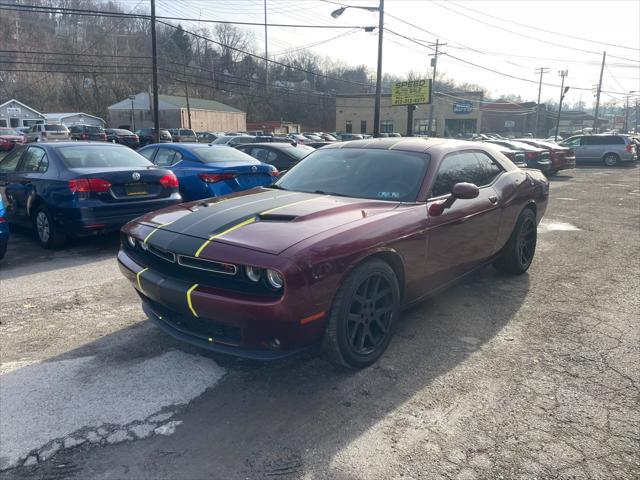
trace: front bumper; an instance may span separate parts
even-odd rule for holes
[[[325,325],[321,320],[302,325],[300,321],[300,294],[275,298],[262,298],[237,292],[231,292],[190,281],[182,277],[168,275],[152,267],[144,267],[128,255],[126,251],[121,250],[118,255],[119,266],[122,273],[132,284],[142,299],[143,309],[151,321],[167,333],[180,340],[211,351],[255,360],[274,360],[292,356],[315,347],[321,338]]]

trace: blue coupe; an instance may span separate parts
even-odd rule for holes
[[[6,252],[9,236],[9,228],[7,220],[5,217],[5,208],[3,202],[2,194],[0,194],[0,259],[2,259]]]
[[[277,179],[278,173],[277,169],[271,165],[262,163],[250,156],[231,147],[219,145],[191,143],[181,144],[154,144],[143,147],[138,152],[159,167],[167,168],[173,171],[179,180],[181,194],[185,201],[190,201],[219,196],[260,186],[267,186]]]
[[[16,148],[0,161],[0,194],[6,202],[6,220],[34,227],[41,246],[48,248],[61,246],[69,234],[80,235],[115,230],[134,218],[144,214],[183,201],[178,191],[178,180],[171,171],[158,168],[146,159],[127,147],[118,144],[85,142],[63,142],[41,143]]]

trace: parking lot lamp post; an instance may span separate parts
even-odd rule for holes
[[[559,126],[563,99],[570,87],[564,87],[564,79],[568,74],[568,70],[562,70],[557,73],[562,77],[561,90],[561,94],[560,99],[557,119],[556,124],[555,135],[554,140],[557,141],[558,139]]]
[[[133,131],[135,131],[135,118],[134,105],[135,95],[130,95],[129,98],[131,102],[131,123]]]
[[[378,40],[378,53],[376,79],[376,88],[374,110],[374,126],[373,137],[379,137],[380,129],[380,114],[381,94],[382,72],[382,58],[383,36],[384,14],[384,0],[379,0],[379,7],[344,6],[332,12],[331,15],[333,18],[337,18],[341,16],[347,8],[352,8],[365,10],[379,13]]]

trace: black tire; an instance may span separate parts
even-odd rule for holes
[[[618,155],[614,153],[609,153],[603,156],[603,163],[607,166],[615,166],[619,163],[620,159]]]
[[[530,266],[534,257],[537,240],[537,231],[536,216],[532,209],[527,208],[520,214],[513,232],[499,257],[493,263],[494,267],[499,271],[514,274],[522,274],[526,272]]]
[[[49,249],[60,248],[66,243],[66,235],[54,222],[52,216],[49,211],[45,206],[41,205],[36,210],[33,216],[33,224],[37,240],[43,248]]]
[[[8,244],[8,237],[4,237],[0,238],[0,259],[1,261],[4,257],[6,253]]]
[[[399,315],[400,295],[398,281],[394,271],[385,261],[374,259],[365,262],[355,268],[348,276],[335,295],[323,341],[323,353],[333,363],[351,368],[364,368],[376,362],[387,348],[393,334],[393,327]]]

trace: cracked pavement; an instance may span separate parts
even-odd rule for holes
[[[396,336],[379,364],[357,373],[340,370],[313,356],[269,364],[219,357],[179,343],[150,325],[140,310],[135,293],[116,270],[116,237],[79,241],[64,251],[42,252],[25,232],[14,232],[7,258],[0,263],[0,461],[18,466],[1,472],[0,479],[64,478],[75,479],[239,479],[268,477],[318,479],[632,479],[640,477],[640,289],[640,167],[624,168],[579,168],[551,179],[551,202],[539,234],[538,250],[529,274],[519,277],[499,275],[490,266],[459,285],[404,313]]]

